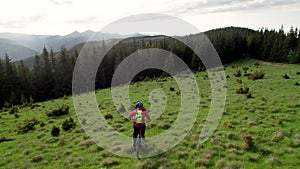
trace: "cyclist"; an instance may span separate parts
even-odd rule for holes
[[[133,146],[135,146],[135,142],[140,129],[142,130],[141,135],[143,136],[141,136],[144,140],[145,136],[146,124],[145,125],[146,120],[149,121],[150,121],[150,117],[148,113],[144,107],[143,108],[143,103],[139,101],[136,105],[136,109],[130,113],[129,118],[129,119],[133,119],[134,123],[133,124],[134,129],[133,134]]]

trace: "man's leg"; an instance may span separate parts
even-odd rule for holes
[[[136,139],[138,134],[138,130],[137,127],[134,127],[133,136],[133,146],[135,146]]]

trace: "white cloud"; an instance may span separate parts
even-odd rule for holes
[[[201,30],[205,30],[229,25],[242,26],[246,26],[252,28],[258,28],[257,25],[272,27],[277,27],[284,23],[288,27],[291,25],[300,26],[299,19],[296,17],[300,15],[300,4],[299,0],[211,0],[153,0],[149,1],[133,0],[74,0],[28,0],[24,1],[14,0],[7,1],[1,0],[0,21],[0,32],[8,31],[11,32],[22,32],[40,34],[66,34],[76,30],[80,31],[89,30],[98,30],[107,24],[126,16],[142,13],[162,13],[174,15],[187,20]],[[273,17],[274,19],[268,18]]]

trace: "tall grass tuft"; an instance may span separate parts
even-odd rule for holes
[[[255,80],[259,79],[263,79],[266,73],[264,70],[258,70],[254,72],[248,76],[248,79]]]
[[[47,116],[49,117],[56,116],[60,116],[65,115],[69,113],[69,106],[68,106],[64,104],[61,105],[61,106],[49,112],[47,112]]]

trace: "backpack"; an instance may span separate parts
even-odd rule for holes
[[[137,110],[136,115],[136,123],[140,123],[139,124],[143,123],[143,114],[142,110]]]

